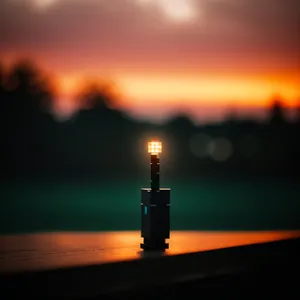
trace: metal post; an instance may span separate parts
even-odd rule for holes
[[[158,191],[160,188],[160,176],[159,171],[160,173],[160,167],[159,156],[155,154],[152,154],[151,157],[151,190],[154,192]]]
[[[161,143],[152,141],[153,142],[148,143],[148,151],[151,155],[151,188],[141,188],[141,204],[142,226],[141,235],[145,241],[141,244],[141,248],[145,250],[164,250],[170,247],[166,240],[170,238],[170,189],[166,188],[160,188],[160,170],[159,153],[161,153]]]

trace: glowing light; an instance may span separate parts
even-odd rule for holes
[[[209,144],[209,152],[213,160],[220,162],[228,160],[233,153],[233,149],[232,144],[228,139],[224,138],[218,138],[214,140],[212,140]]]
[[[31,1],[34,6],[35,7],[40,10],[44,10],[52,6],[61,0],[31,0]]]
[[[148,153],[151,153],[151,155],[157,155],[162,152],[162,143],[158,141],[150,141],[152,142],[148,142]]]
[[[137,2],[145,7],[150,4],[155,5],[158,9],[162,11],[165,16],[174,21],[180,22],[184,22],[188,21],[193,20],[196,16],[197,15],[195,7],[193,5],[193,0],[137,0]]]
[[[168,17],[176,21],[189,21],[195,17],[196,13],[195,14],[195,10],[192,6],[190,0],[160,0],[160,4],[163,10]]]

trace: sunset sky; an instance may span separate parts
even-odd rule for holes
[[[225,115],[231,107],[245,114],[262,115],[273,94],[281,94],[288,106],[293,106],[300,97],[300,2],[296,0],[0,0],[0,60],[8,64],[18,57],[31,57],[45,69],[56,75],[59,88],[59,96],[61,107],[67,109],[81,79],[87,77],[112,80],[119,88],[121,95],[121,107],[135,116],[147,118],[163,118],[177,111],[187,112],[198,121],[212,120]]]

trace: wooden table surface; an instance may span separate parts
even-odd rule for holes
[[[141,251],[140,246],[141,239],[139,231],[122,231],[120,232],[95,232],[91,233],[65,232],[41,233],[18,235],[4,235],[0,236],[0,273],[4,273],[53,269],[71,267],[119,262],[144,258],[145,254]],[[167,256],[244,245],[260,243],[296,237],[300,237],[300,231],[282,231],[230,232],[226,231],[222,232],[192,231],[175,231],[171,232],[170,247],[163,255]],[[157,255],[156,253],[146,255],[146,256]]]

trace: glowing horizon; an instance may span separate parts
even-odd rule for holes
[[[225,104],[243,106],[241,107],[254,106],[264,106],[269,105],[273,96],[280,96],[286,106],[292,107],[297,105],[300,94],[298,78],[284,78],[260,77],[237,75],[231,77],[224,75],[219,76],[215,75],[200,76],[196,74],[186,75],[173,73],[164,75],[162,74],[130,74],[125,74],[115,75],[113,81],[120,90],[121,95],[120,104],[124,106],[140,105],[146,100],[151,100],[153,104],[172,104],[177,105],[184,101],[187,105],[200,104],[208,104],[212,106]],[[59,86],[60,96],[66,98],[71,98],[77,93],[81,83],[84,81],[84,75],[62,76],[59,77]],[[97,81],[101,82],[104,77],[94,75],[89,77]]]
[[[120,92],[119,107],[131,113],[137,117],[164,118],[175,112],[187,113],[195,118],[208,119],[226,115],[226,109],[234,108],[245,112],[252,111],[259,115],[258,110],[269,106],[273,95],[280,95],[286,107],[296,107],[300,98],[299,43],[297,24],[299,17],[299,2],[295,0],[263,0],[151,0],[112,0],[108,1],[92,0],[48,0],[44,1],[30,0],[25,1],[12,0],[0,2],[0,33],[3,41],[0,45],[0,54],[4,63],[9,63],[20,56],[31,58],[52,74],[56,84],[60,110],[74,110],[72,99],[82,84],[83,78],[92,78],[98,80],[107,79],[115,83]],[[201,114],[195,112],[201,110]]]

